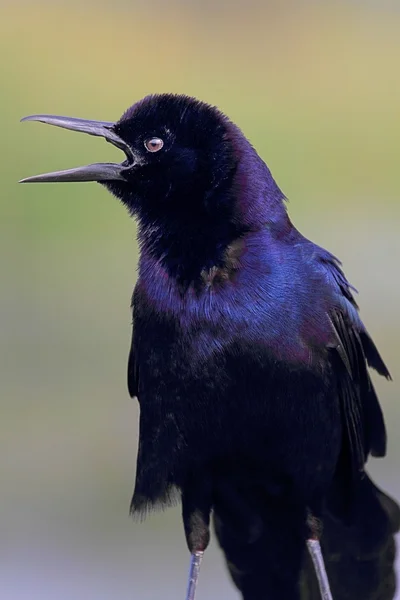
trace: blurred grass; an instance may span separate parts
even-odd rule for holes
[[[135,465],[137,406],[126,398],[125,373],[130,331],[129,299],[134,281],[137,256],[134,225],[121,206],[98,185],[18,186],[17,180],[31,174],[93,162],[119,159],[120,153],[102,141],[38,124],[17,122],[25,114],[48,113],[112,120],[143,95],[161,91],[184,92],[220,106],[242,128],[265,159],[289,200],[290,215],[302,232],[340,255],[351,281],[360,289],[363,315],[393,374],[395,383],[376,382],[388,422],[390,449],[388,459],[372,463],[377,479],[398,495],[399,423],[399,319],[400,194],[399,171],[400,113],[400,11],[384,10],[385,3],[308,2],[153,2],[114,2],[0,3],[1,159],[2,192],[0,196],[1,337],[0,349],[1,381],[0,468],[3,476],[1,526],[7,545],[0,551],[18,571],[11,597],[59,597],[70,575],[77,577],[77,588],[64,597],[103,598],[108,584],[115,590],[135,584],[141,599],[154,598],[154,589],[161,589],[148,564],[159,563],[168,582],[162,597],[172,599],[183,586],[185,551],[182,534],[174,511],[152,520],[144,527],[130,525],[127,515]],[[32,582],[28,596],[23,596],[18,570],[34,547],[34,567],[47,580],[57,555],[62,568],[52,591]],[[78,566],[71,556],[84,565],[105,560],[109,569],[93,571],[103,586],[83,591]],[[230,595],[227,579],[210,565],[213,577],[204,581],[205,597]],[[112,573],[119,573],[120,583],[112,582]]]

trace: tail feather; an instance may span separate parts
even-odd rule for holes
[[[396,556],[395,534],[400,530],[400,508],[394,500],[374,485],[367,475],[361,482],[357,499],[357,508],[354,521],[350,526],[346,526],[327,512],[324,519],[324,531],[322,539],[322,547],[333,596],[337,600],[351,600],[358,598],[365,600],[394,600],[396,589],[395,560]],[[319,593],[312,566],[307,559],[302,575],[302,600],[320,600]]]
[[[323,517],[322,549],[334,600],[394,600],[396,589],[395,560],[396,556],[395,535],[400,530],[400,509],[397,503],[374,484],[367,474],[360,484],[356,499],[356,507],[352,523],[348,525],[341,521],[326,510]],[[242,595],[243,600],[254,600],[266,597],[264,587],[265,575],[270,567],[269,560],[271,556],[271,541],[266,530],[256,542],[235,534],[233,521],[225,520],[223,513],[216,511],[215,518],[215,526],[218,539],[227,561],[227,565],[234,583]],[[321,600],[313,568],[306,552],[304,552],[303,568],[299,570],[299,597],[303,600]],[[282,590],[276,589],[274,593],[268,595],[268,600],[283,599]],[[337,490],[332,489],[332,494],[337,494]]]

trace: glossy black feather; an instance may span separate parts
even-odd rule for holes
[[[368,376],[365,366],[365,361],[357,333],[345,321],[343,315],[339,312],[335,312],[330,315],[338,342],[337,351],[345,366],[341,373],[339,367],[338,387],[339,397],[341,402],[342,416],[345,426],[350,453],[349,458],[355,471],[362,471],[368,454],[366,427],[362,395],[364,393],[365,380]]]
[[[138,393],[138,370],[137,366],[136,353],[134,347],[134,341],[132,337],[132,342],[128,360],[128,372],[127,374],[128,390],[131,397],[137,397]]]
[[[364,354],[366,358],[368,365],[373,368],[381,375],[385,377],[389,380],[391,380],[391,376],[378,351],[373,341],[367,332],[365,330],[360,332],[360,337],[363,348]]]
[[[323,552],[334,600],[393,600],[396,589],[396,561],[395,534],[399,532],[400,520],[400,511],[396,502],[373,484],[370,478],[367,474],[361,481],[356,492],[354,518],[350,526],[342,523],[325,508],[324,513]],[[244,535],[232,521],[229,514],[219,511],[214,516],[216,534],[219,542],[226,556],[228,568],[233,581],[241,591],[244,600],[258,600],[263,597],[265,573],[268,568],[268,559],[273,549],[267,532],[255,542]],[[301,600],[320,600],[320,594],[312,565],[307,555],[305,555],[300,580],[301,586]],[[339,490],[331,488],[329,495],[337,494]]]

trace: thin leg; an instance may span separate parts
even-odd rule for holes
[[[209,529],[211,506],[211,498],[209,488],[204,482],[204,479],[199,478],[199,482],[195,481],[188,481],[182,494],[182,514],[186,539],[189,550],[191,554],[191,559],[188,583],[187,589],[186,600],[194,600],[199,576],[200,567],[204,552],[208,545],[210,537],[210,527]]]
[[[318,539],[307,539],[307,546],[311,556],[319,586],[321,596],[322,600],[333,600],[325,567],[324,560],[322,554],[320,543]]]
[[[204,551],[196,551],[191,554],[191,558],[189,574],[188,584],[186,596],[186,600],[195,600],[196,591],[199,575],[201,563],[203,557]]]

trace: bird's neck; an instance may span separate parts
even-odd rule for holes
[[[141,248],[141,263],[147,264],[149,260],[158,264],[168,277],[176,281],[183,290],[204,280],[206,274],[217,268],[224,268],[227,263],[227,251],[234,244],[246,233],[245,227],[228,222],[221,222],[218,226],[205,220],[201,222],[194,217],[193,219],[166,222],[139,228],[139,240]]]
[[[277,236],[285,232],[291,227],[284,204],[284,196],[275,182],[268,168],[246,139],[242,147],[242,136],[232,142],[237,144],[236,151],[240,158],[228,190],[217,190],[214,196],[207,195],[207,206],[216,207],[214,212],[189,210],[167,211],[157,220],[152,219],[151,223],[142,220],[139,226],[139,240],[144,260],[150,259],[157,262],[170,278],[174,278],[183,289],[204,280],[207,274],[219,269],[230,271],[232,264],[232,253],[236,256],[241,242],[247,234],[267,227],[272,228]],[[191,204],[185,201],[184,206]]]

